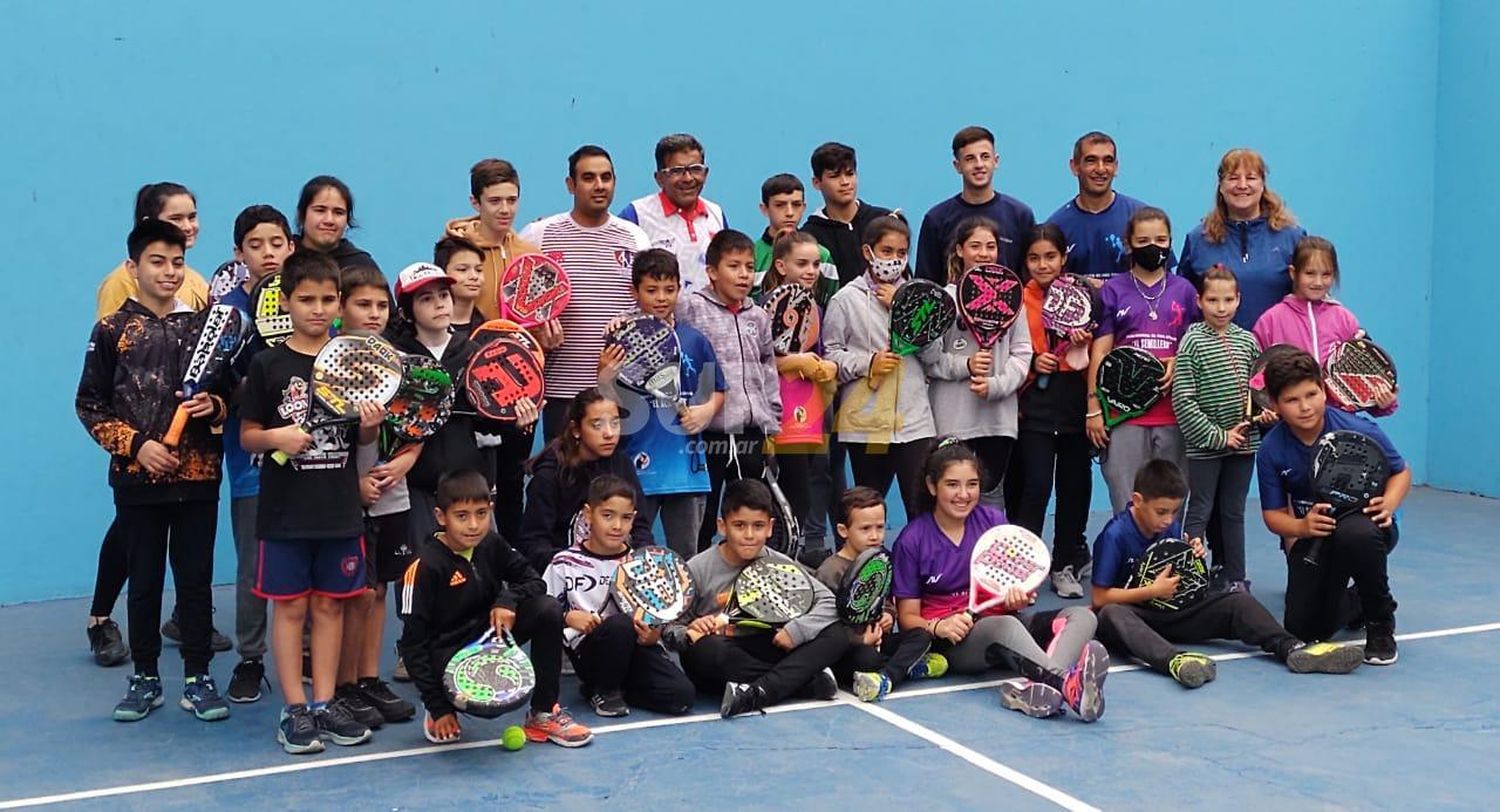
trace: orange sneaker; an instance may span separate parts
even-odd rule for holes
[[[528,712],[523,727],[524,734],[529,741],[538,743],[548,741],[566,747],[579,747],[589,744],[593,738],[593,733],[589,728],[575,721],[567,710],[555,704],[552,711],[547,713]]]

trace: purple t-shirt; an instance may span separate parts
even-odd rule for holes
[[[1182,277],[1169,274],[1151,285],[1143,285],[1130,273],[1121,273],[1105,282],[1100,292],[1100,317],[1096,336],[1113,335],[1115,346],[1131,346],[1146,350],[1162,360],[1175,356],[1179,342],[1190,325],[1201,318],[1194,286]],[[1168,392],[1144,415],[1127,422],[1146,427],[1176,425],[1176,420]]]
[[[1008,523],[1002,509],[978,504],[966,519],[962,543],[956,546],[940,529],[931,513],[923,514],[908,524],[896,539],[893,552],[894,573],[893,594],[896,599],[921,599],[921,616],[927,620],[939,619],[968,608],[970,581],[970,562],[974,546],[981,535],[992,527]],[[1002,614],[1004,609],[997,607],[982,614]]]

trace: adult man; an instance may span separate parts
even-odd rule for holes
[[[660,191],[633,201],[620,212],[620,217],[639,226],[650,239],[650,246],[671,251],[678,259],[683,295],[708,284],[704,269],[706,247],[715,234],[727,227],[727,221],[720,206],[702,197],[702,191],[709,173],[702,144],[691,134],[679,133],[661,137],[655,148],[655,179]]]
[[[603,330],[612,319],[635,306],[631,285],[631,270],[634,254],[651,246],[641,227],[610,214],[616,182],[611,156],[601,147],[585,144],[570,155],[566,188],[573,197],[572,210],[538,220],[523,228],[521,239],[539,246],[542,252],[559,257],[573,288],[572,300],[559,319],[565,340],[547,355],[544,374],[546,397],[542,415],[544,436],[550,441],[563,427],[568,406],[577,393],[597,384],[599,358],[603,348]]]
[[[1092,131],[1080,137],[1075,143],[1069,166],[1078,183],[1078,194],[1054,212],[1047,221],[1061,228],[1068,241],[1067,271],[1090,281],[1096,288],[1111,276],[1129,269],[1130,253],[1121,236],[1132,213],[1146,205],[1141,201],[1116,192],[1111,188],[1118,169],[1115,141],[1109,135],[1098,131]]]
[[[923,218],[917,246],[916,271],[918,276],[944,285],[948,280],[948,259],[953,233],[963,220],[976,216],[988,218],[998,226],[998,262],[1024,277],[1024,240],[1036,222],[1031,208],[1015,198],[995,190],[993,180],[999,161],[992,132],[982,126],[968,126],[958,131],[952,139],[953,167],[963,181],[960,194],[934,205]]]

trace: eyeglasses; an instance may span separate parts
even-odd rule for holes
[[[689,165],[665,167],[658,171],[670,178],[675,179],[681,178],[685,175],[700,176],[706,175],[708,168],[707,164],[698,163]]]

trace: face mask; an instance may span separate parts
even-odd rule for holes
[[[894,282],[901,278],[906,268],[905,260],[898,258],[883,259],[878,257],[869,260],[870,270],[870,275],[879,282]]]
[[[1131,257],[1134,264],[1148,271],[1154,271],[1163,267],[1166,263],[1170,252],[1170,248],[1154,245],[1146,245],[1131,249]]]

